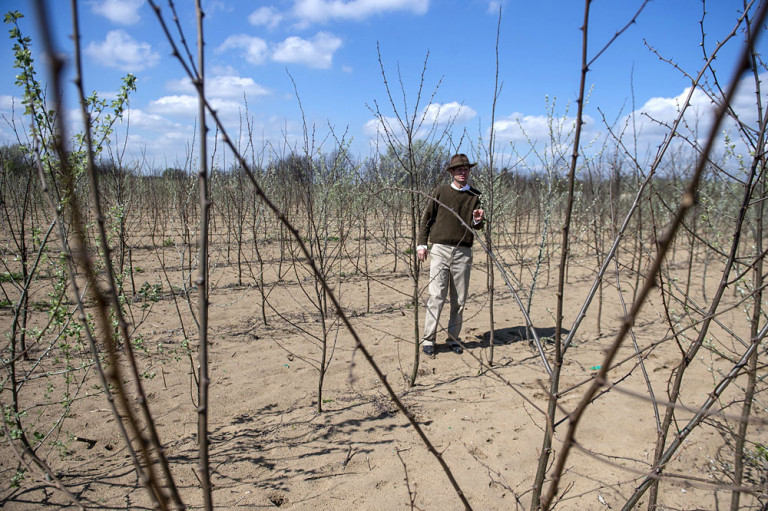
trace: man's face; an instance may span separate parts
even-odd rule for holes
[[[463,166],[455,167],[450,170],[450,174],[455,182],[462,187],[467,184],[471,168],[469,165],[465,165]]]

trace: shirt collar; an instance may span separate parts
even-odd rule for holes
[[[457,187],[453,181],[450,184],[452,188],[458,191],[466,191],[470,190],[470,186],[468,184],[461,188]]]

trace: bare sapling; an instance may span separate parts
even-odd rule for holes
[[[29,315],[29,287],[34,273],[32,257],[35,251],[35,239],[40,240],[40,227],[36,227],[35,218],[32,212],[39,194],[32,165],[24,151],[22,145],[0,148],[0,209],[3,231],[9,234],[13,248],[13,257],[9,259],[2,258],[3,277],[0,281],[3,303],[16,303],[15,308],[11,339],[13,346],[18,341],[18,350],[12,349],[25,360],[29,358],[27,350],[27,326]],[[41,250],[47,243],[40,243]],[[11,288],[10,295],[7,287]],[[31,237],[28,228],[32,231]]]
[[[319,269],[315,266],[308,248],[304,243],[298,231],[288,219],[285,213],[277,208],[259,185],[249,165],[237,149],[224,128],[216,112],[207,101],[205,97],[200,97],[205,102],[206,110],[220,131],[223,142],[230,150],[239,164],[245,171],[255,191],[268,208],[280,221],[296,242],[301,252],[307,260],[310,267],[324,288],[328,298],[342,322],[354,339],[356,348],[360,352],[376,374],[380,381],[395,404],[403,413],[431,454],[436,458],[466,510],[472,509],[467,499],[445,461],[429,440],[423,430],[399,398],[381,370],[374,361],[371,355],[353,327],[335,295]],[[164,20],[157,6],[150,0],[150,4],[154,8],[164,33],[169,42],[174,48],[174,52],[178,57],[178,52]],[[187,74],[191,79],[194,75],[183,60],[178,60]]]
[[[752,272],[752,292],[754,293],[751,317],[749,317],[750,327],[750,348],[752,352],[748,358],[746,369],[747,380],[740,418],[735,437],[733,459],[733,484],[738,489],[744,482],[748,449],[758,454],[760,444],[755,441],[752,449],[748,448],[749,443],[748,430],[758,387],[758,354],[759,332],[763,311],[762,307],[765,281],[763,270],[764,262],[762,255],[764,251],[765,201],[768,197],[768,181],[766,177],[766,166],[768,162],[764,151],[759,150],[765,146],[766,134],[766,110],[762,102],[761,85],[755,53],[750,56],[752,75],[755,84],[757,117],[760,127],[759,136],[755,139],[752,166],[762,169],[757,178],[755,189],[755,196],[752,216],[755,259]],[[736,489],[731,494],[731,511],[736,511],[740,508],[742,493]],[[750,30],[754,28],[747,18],[746,23]]]
[[[502,176],[496,172],[496,165],[495,155],[497,151],[496,143],[495,120],[497,102],[501,92],[502,87],[499,83],[499,42],[501,30],[502,9],[501,4],[499,7],[495,49],[495,69],[494,86],[492,98],[491,119],[487,155],[488,162],[484,178],[485,189],[484,209],[485,213],[484,226],[486,245],[489,252],[494,250],[493,235],[494,222],[496,211],[496,202],[498,186]],[[487,362],[489,366],[493,366],[494,361],[495,327],[495,320],[494,316],[495,308],[494,300],[495,286],[495,267],[490,255],[486,254],[486,268],[487,274],[486,287],[488,295],[489,328],[488,339],[488,351]]]
[[[681,201],[670,224],[658,244],[658,252],[649,271],[646,275],[645,283],[638,293],[638,298],[632,307],[606,356],[594,381],[571,416],[568,430],[565,436],[562,450],[555,465],[552,480],[546,496],[542,503],[543,509],[549,509],[554,502],[560,476],[563,472],[565,460],[575,444],[574,439],[575,432],[586,408],[596,393],[606,382],[606,376],[618,349],[637,315],[640,307],[656,283],[656,278],[662,262],[669,251],[675,235],[683,219],[694,204],[697,190],[715,140],[720,124],[733,97],[734,92],[744,70],[748,68],[748,57],[754,45],[754,34],[750,34],[745,49],[739,57],[734,76],[716,111],[711,130],[699,157],[696,168],[685,191]],[[763,5],[755,18],[761,22],[768,11],[768,6]],[[629,501],[624,508],[631,509],[634,505]],[[650,477],[646,486],[651,484],[656,478]]]
[[[114,102],[115,118],[106,124],[92,123],[91,105],[84,95],[80,63],[78,19],[76,5],[72,6],[75,47],[75,79],[83,121],[82,151],[75,153],[65,148],[68,140],[61,120],[63,116],[57,114],[62,108],[63,97],[57,94],[57,100],[52,108],[44,110],[42,91],[35,79],[31,59],[25,59],[26,72],[21,82],[28,100],[28,112],[38,123],[33,135],[37,170],[52,213],[56,220],[63,259],[63,270],[69,274],[69,285],[79,313],[83,336],[87,339],[95,367],[140,479],[147,489],[150,500],[157,505],[173,503],[179,507],[183,507],[171,475],[144,396],[118,289],[101,204],[94,155],[98,153],[98,133],[104,134],[121,115],[125,97]],[[93,217],[96,223],[98,248],[106,274],[105,279],[98,279],[85,224],[84,206],[79,197],[78,181],[82,181],[90,192]],[[50,55],[60,55],[54,50],[51,40],[46,10],[41,3],[36,3],[36,10],[45,51]],[[52,91],[59,91],[63,62],[55,57],[50,59],[49,85]],[[84,305],[85,293],[80,291],[77,278],[78,274],[85,280],[88,299],[95,304],[93,317],[86,314]],[[133,394],[141,403],[136,411],[129,403],[127,382],[134,384]],[[98,347],[94,331],[100,332],[102,344]],[[102,355],[108,360],[107,371],[101,365]],[[10,15],[5,21],[15,22],[21,17]],[[16,25],[20,44],[28,44],[30,40],[21,38]],[[118,347],[123,349],[124,357],[119,358]],[[47,472],[44,463],[39,467]],[[81,507],[75,498],[72,503]],[[56,482],[58,476],[50,474]],[[72,495],[61,487],[68,496]]]
[[[540,507],[546,510],[554,504],[553,498],[558,486],[561,468],[557,466],[550,476],[551,480],[550,486],[545,498],[540,499],[551,453],[554,432],[560,381],[560,373],[568,343],[562,338],[564,317],[563,313],[564,293],[569,255],[570,229],[571,216],[573,208],[576,174],[581,148],[580,144],[583,125],[584,102],[586,95],[586,77],[590,67],[599,57],[638,17],[648,2],[643,2],[631,20],[620,30],[616,32],[613,38],[590,59],[588,55],[587,45],[589,30],[590,0],[585,0],[584,16],[581,28],[582,34],[581,72],[573,141],[568,177],[568,187],[562,231],[561,253],[558,273],[556,310],[554,340],[554,360],[549,382],[549,397],[545,431],[536,474],[534,480],[530,510],[534,511]],[[576,329],[572,328],[568,335],[573,336]]]
[[[204,15],[200,1],[196,0],[195,6],[197,25],[197,74],[193,80],[198,96],[199,152],[198,187],[200,206],[200,225],[197,287],[198,293],[198,328],[199,334],[198,357],[198,422],[197,439],[199,448],[198,465],[204,508],[208,511],[213,510],[213,500],[210,469],[209,438],[209,402],[208,397],[210,383],[208,345],[209,283],[209,232],[211,211],[210,184],[208,165],[208,129],[206,120],[205,87],[205,46],[203,17]],[[190,57],[190,65],[194,69],[193,63]]]
[[[590,1],[586,0],[582,29],[582,61],[579,94],[577,101],[578,110],[576,119],[571,162],[568,177],[568,188],[566,210],[562,230],[561,256],[559,269],[554,339],[554,361],[549,383],[549,396],[545,430],[537,470],[534,481],[530,510],[534,511],[538,509],[540,504],[540,498],[551,452],[555,426],[555,414],[557,410],[557,397],[559,392],[560,374],[563,362],[563,352],[562,335],[564,290],[569,248],[569,238],[571,213],[573,206],[575,176],[579,154],[584,103],[586,74],[588,70],[587,51],[588,26],[590,7]],[[546,510],[550,508],[551,499],[545,498],[540,507]],[[551,487],[556,487],[559,475],[556,471],[552,479]]]
[[[421,264],[417,252],[417,243],[419,225],[425,206],[421,194],[436,183],[428,178],[441,164],[445,157],[440,143],[454,120],[447,119],[447,125],[442,131],[438,131],[437,121],[440,116],[435,114],[431,125],[427,124],[429,108],[440,108],[432,102],[439,87],[439,81],[425,105],[424,89],[428,60],[428,54],[425,59],[417,86],[413,106],[409,107],[403,77],[398,75],[403,101],[402,107],[396,102],[390,87],[380,49],[378,53],[381,72],[389,105],[393,113],[393,117],[387,116],[376,101],[370,109],[378,121],[380,134],[386,142],[388,159],[397,178],[398,186],[406,189],[404,209],[407,213],[406,219],[410,236],[409,248],[403,252],[408,256],[408,269],[412,282],[411,306],[413,310],[414,359],[409,382],[411,386],[415,385],[419,367],[421,323],[419,318],[421,287],[420,282]]]

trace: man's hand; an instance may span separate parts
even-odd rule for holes
[[[426,260],[427,256],[427,249],[421,248],[419,249],[417,249],[417,255],[419,260],[423,262],[424,261]]]
[[[473,211],[473,219],[475,223],[480,223],[484,218],[484,210],[482,209],[477,209]]]

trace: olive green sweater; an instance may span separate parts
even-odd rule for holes
[[[467,229],[456,216],[457,215],[468,225],[477,229],[482,229],[483,223],[474,224],[472,211],[482,208],[479,191],[471,186],[467,191],[458,191],[450,185],[438,186],[433,194],[434,200],[430,200],[421,222],[417,245],[427,245],[428,240],[434,243],[456,246],[472,247],[474,235],[471,229]]]

